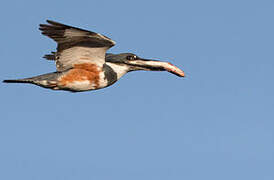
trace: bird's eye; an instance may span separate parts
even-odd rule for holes
[[[130,55],[132,56],[127,56],[127,60],[135,60],[139,58],[135,55]]]

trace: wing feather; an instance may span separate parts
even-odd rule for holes
[[[76,45],[80,46],[95,47],[107,47],[109,48],[115,45],[115,42],[109,38],[101,34],[86,30],[66,25],[54,21],[48,20],[46,21],[50,24],[40,24],[40,28],[39,28],[42,32],[42,34],[47,36],[51,38],[57,42],[58,44],[57,50],[60,51],[64,50]]]
[[[63,71],[73,67],[73,65],[81,63],[94,63],[98,65],[98,66],[102,66],[105,61],[105,54],[108,49],[115,45],[115,42],[109,38],[103,35],[94,32],[63,24],[54,21],[48,20],[47,21],[48,24],[40,24],[40,29],[42,34],[52,39],[57,42],[57,52],[55,55],[56,62],[56,66],[58,71]]]

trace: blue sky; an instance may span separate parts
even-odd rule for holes
[[[110,37],[117,42],[116,46],[110,49],[111,53],[131,52],[145,58],[155,58],[169,61],[186,71],[186,78],[182,79],[165,72],[133,72],[128,74],[112,86],[102,90],[79,93],[53,91],[26,84],[1,84],[0,123],[0,179],[11,180],[49,180],[95,179],[100,180],[149,180],[153,179],[192,180],[202,179],[219,180],[243,179],[256,180],[274,180],[274,95],[273,72],[274,68],[273,53],[274,44],[273,1],[249,1],[239,0],[223,1],[203,0],[187,1],[147,1],[143,0],[133,1],[52,1],[17,1],[2,1],[0,9],[1,29],[1,59],[0,74],[2,79],[25,77],[56,71],[54,64],[43,59],[43,55],[55,49],[55,42],[39,34],[38,24],[50,19],[98,32]]]

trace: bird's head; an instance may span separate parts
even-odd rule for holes
[[[184,77],[185,76],[183,71],[177,67],[168,62],[163,62],[158,60],[146,59],[141,58],[136,55],[132,53],[123,53],[119,54],[107,54],[106,57],[106,62],[114,63],[115,64],[122,67],[127,67],[128,69],[128,71],[143,70],[150,71],[167,71],[176,75],[180,77]]]

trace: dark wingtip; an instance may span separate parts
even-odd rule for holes
[[[56,22],[48,19],[45,21],[50,24],[54,23]]]
[[[55,60],[55,55],[51,55],[47,54],[49,55],[45,55],[42,57],[48,60]]]
[[[66,25],[61,23],[51,20],[46,20],[47,23],[54,26],[68,26]]]

